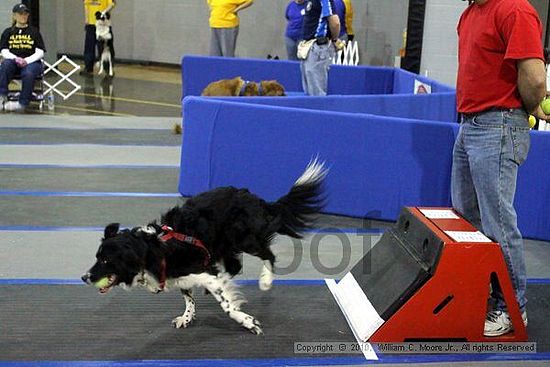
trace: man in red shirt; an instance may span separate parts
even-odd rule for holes
[[[526,277],[523,242],[517,223],[516,213],[513,206],[518,168],[527,157],[530,143],[528,115],[532,114],[547,121],[550,117],[544,114],[539,104],[545,96],[545,74],[542,43],[542,26],[536,11],[527,0],[472,0],[462,15],[458,24],[459,48],[459,64],[457,86],[457,97],[458,111],[461,115],[461,127],[453,150],[452,187],[453,206],[467,219],[486,235],[500,244],[505,258],[524,322],[527,325],[525,289]],[[493,283],[494,308],[487,314],[484,331],[484,336],[500,336],[512,330],[511,322],[498,285]]]

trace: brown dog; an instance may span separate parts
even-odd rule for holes
[[[285,91],[283,86],[275,80],[265,80],[260,82],[260,83],[244,81],[241,77],[236,77],[232,79],[224,79],[208,84],[201,94],[203,96],[285,96]]]

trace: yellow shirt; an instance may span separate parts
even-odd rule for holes
[[[345,23],[348,36],[349,35],[354,35],[353,26],[353,8],[351,2],[351,0],[343,0],[346,9],[345,14]]]
[[[210,13],[209,24],[211,28],[233,28],[239,26],[239,18],[235,11],[236,8],[244,3],[248,2],[250,0],[207,0],[208,5],[210,9]]]
[[[98,10],[101,12],[115,2],[112,0],[83,0],[85,9],[86,24],[95,24],[96,21],[95,14]]]

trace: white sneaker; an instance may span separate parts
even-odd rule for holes
[[[5,111],[12,112],[20,112],[24,110],[26,108],[18,102],[11,101],[5,103],[4,106]]]
[[[503,311],[499,310],[494,310],[487,313],[484,328],[484,336],[492,337],[497,336],[503,335],[513,330],[512,323],[510,318],[508,312]],[[526,311],[522,312],[522,317],[524,325],[527,326],[528,322]]]

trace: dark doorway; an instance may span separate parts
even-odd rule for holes
[[[401,62],[401,68],[417,74],[420,72],[422,53],[423,38],[425,14],[426,0],[410,0],[409,3],[408,19],[407,24],[407,38],[405,56]]]
[[[22,4],[23,3],[29,8],[31,12],[30,23],[33,27],[39,28],[40,20],[39,4],[39,0],[22,0]]]

